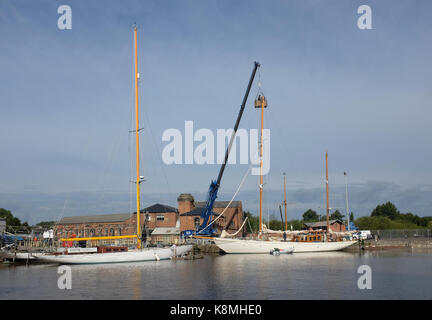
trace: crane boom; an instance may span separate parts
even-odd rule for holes
[[[225,157],[219,172],[217,180],[212,180],[207,195],[206,204],[201,213],[201,218],[203,218],[203,221],[196,231],[196,234],[209,236],[214,234],[216,231],[212,226],[208,226],[208,224],[211,220],[213,213],[214,202],[215,202],[220,184],[225,168],[236,134],[249,94],[256,72],[260,65],[258,62],[254,62],[254,67],[251,75],[249,81],[241,106],[234,128],[233,132],[231,136],[230,141],[225,153]]]

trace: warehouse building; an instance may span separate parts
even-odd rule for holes
[[[158,203],[140,210],[140,221],[143,238],[153,244],[163,244],[176,243],[185,230],[194,230],[197,223],[201,224],[202,220],[200,217],[201,212],[205,205],[204,201],[195,201],[191,194],[181,194],[178,198],[178,209],[170,206]],[[123,236],[136,234],[136,212],[134,213],[124,213],[80,216],[64,217],[56,224],[54,235],[56,239],[64,238],[79,237]],[[223,229],[230,233],[234,233],[239,229],[243,222],[243,214],[241,201],[233,201],[229,206],[224,214],[214,225],[220,235]],[[214,209],[215,215],[213,219],[225,209],[229,202],[227,201],[216,201]],[[237,236],[243,236],[242,231]]]

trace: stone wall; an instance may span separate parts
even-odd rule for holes
[[[404,239],[382,240],[364,240],[364,246],[365,250],[371,250],[390,249],[395,248],[393,249],[402,248],[419,248],[432,249],[432,238],[428,238],[418,239],[413,238],[409,239]],[[359,248],[359,245],[354,245],[348,248],[351,250],[355,250]]]

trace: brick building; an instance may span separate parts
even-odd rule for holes
[[[140,210],[140,222],[142,234],[150,243],[158,244],[176,243],[181,234],[185,230],[195,230],[195,223],[202,223],[200,216],[201,212],[205,205],[204,201],[195,201],[191,194],[181,194],[178,198],[178,209],[164,204],[156,204]],[[75,237],[90,237],[113,236],[136,235],[136,211],[135,213],[105,214],[101,215],[81,216],[64,217],[56,224],[54,234],[55,239]],[[214,225],[220,235],[223,229],[230,233],[234,233],[239,229],[243,222],[243,213],[241,201],[233,201],[225,213]],[[215,201],[214,213],[213,219],[225,209],[229,202],[227,201]],[[243,236],[242,231],[237,236]]]
[[[329,222],[330,230],[334,232],[344,232],[346,231],[346,227],[344,223],[340,220],[338,219],[334,219],[336,220],[330,220]],[[304,223],[306,229],[318,230],[322,230],[326,231],[327,229],[327,222],[325,221],[318,221],[320,222],[316,222]]]
[[[190,194],[181,194],[178,198],[178,208],[180,219],[180,232],[184,232],[186,230],[195,230],[197,225],[201,224],[203,220],[200,216],[203,209],[206,203],[205,201],[195,201],[193,196]],[[233,201],[229,206],[225,212],[213,225],[219,235],[224,229],[229,233],[236,233],[243,223],[244,219],[241,201]],[[215,213],[211,219],[215,219],[228,205],[229,201],[215,201],[213,212]],[[244,236],[244,231],[238,234],[239,237]]]
[[[124,214],[110,214],[86,216],[63,217],[56,225],[55,238],[67,238],[73,235],[77,237],[89,237],[112,236],[132,235],[136,234],[136,212],[132,214],[128,213]],[[156,228],[161,227],[175,227],[178,219],[178,212],[176,208],[161,204],[156,204],[141,210],[140,223],[143,234],[147,229],[149,234]]]

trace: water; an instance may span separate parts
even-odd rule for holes
[[[128,264],[94,265],[82,265],[72,266],[72,290],[59,290],[57,284],[58,277],[56,265],[13,266],[0,265],[0,299],[264,299],[432,299],[432,251],[413,251],[389,250],[385,251],[367,252],[363,254],[344,252],[322,253],[306,253],[276,256],[268,255],[239,255],[205,256],[204,259],[189,261],[165,261]],[[360,265],[369,265],[372,270],[372,290],[360,290],[356,284],[361,275],[356,272]]]

